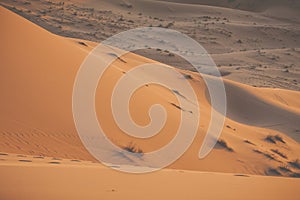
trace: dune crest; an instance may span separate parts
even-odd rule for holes
[[[266,10],[278,7],[283,8],[295,9],[295,10],[299,9],[300,5],[298,1],[275,0],[263,0],[265,1],[257,0],[190,0],[186,1],[180,0],[166,0],[164,1],[173,2],[187,4],[206,5],[222,7],[245,10],[250,11],[254,11],[259,12],[266,11]]]
[[[300,173],[300,92],[298,62],[300,57],[299,44],[299,2],[279,0],[187,0],[109,0],[76,0],[62,1],[58,0],[22,1],[2,0],[0,4],[1,39],[0,95],[0,199],[73,199],[229,199],[271,199],[299,199]],[[176,30],[184,33],[204,46],[216,62],[222,77],[198,73],[183,59],[170,49],[157,48],[131,52],[118,57],[124,44],[107,46],[102,45],[95,49],[99,42],[122,31],[144,26],[159,27]],[[227,115],[223,115],[220,98],[211,98],[210,89],[219,79],[224,81],[227,98]],[[199,152],[207,138],[217,143],[207,157],[199,159]],[[206,135],[210,124],[221,124],[222,132],[217,141]],[[176,44],[184,44],[180,47],[173,48],[189,54],[189,44],[175,36]],[[95,59],[89,64],[83,79],[78,78],[88,55]],[[177,141],[163,157],[161,150],[173,141]],[[183,134],[175,135],[182,126],[181,122],[185,122]],[[138,85],[138,89],[127,98],[126,94]],[[177,159],[168,161],[179,152],[184,154]],[[210,136],[217,137],[217,126],[212,126],[214,131]],[[104,130],[104,135],[99,136],[98,125]],[[132,120],[138,126],[136,130],[131,126]],[[222,117],[213,120],[212,113]],[[152,41],[151,30],[146,39]],[[157,112],[157,104],[164,108]],[[187,149],[179,148],[191,143]],[[166,32],[168,42],[172,37]],[[101,80],[96,79],[103,72]],[[119,83],[119,90],[114,87]],[[225,124],[220,119],[224,116]],[[103,67],[109,62],[108,68]],[[143,173],[133,174],[123,172]],[[108,139],[111,143],[104,143]]]
[[[72,91],[76,73],[82,61],[95,44],[90,42],[76,39],[68,39],[50,33],[15,14],[1,7],[1,22],[5,28],[1,33],[2,46],[1,57],[2,64],[1,73],[1,92],[2,96],[0,108],[1,132],[1,140],[0,151],[5,152],[58,157],[96,161],[85,149],[77,135],[72,116]],[[295,99],[300,99],[300,93],[282,90],[270,89],[260,89],[225,80],[226,90],[228,97],[228,117],[221,138],[216,147],[206,159],[199,160],[197,156],[209,121],[210,105],[202,78],[193,72],[178,70],[193,77],[192,85],[195,89],[202,107],[200,127],[195,140],[187,152],[169,168],[192,170],[197,170],[257,174],[269,174],[270,169],[278,171],[278,175],[293,176],[299,172],[298,168],[293,168],[289,171],[280,171],[280,166],[287,165],[300,157],[299,134],[298,126],[299,118],[299,104]],[[177,123],[179,110],[171,104],[173,96],[160,87],[144,88],[136,96],[133,105],[143,109],[134,111],[133,115],[142,124],[147,122],[147,116],[144,112],[150,104],[157,101],[164,105],[170,115],[169,126],[160,133],[153,143],[148,143],[125,136],[114,125],[110,114],[103,111],[108,101],[106,97],[116,78],[123,75],[123,71],[129,70],[137,64],[156,62],[134,54],[128,54],[125,63],[119,60],[114,63],[111,69],[106,75],[106,87],[100,86],[96,97],[100,103],[96,105],[99,120],[109,129],[112,135],[108,135],[118,146],[125,146],[131,142],[135,143],[144,151],[150,151],[159,147],[169,140],[172,136],[168,131],[175,129],[171,125]],[[165,94],[163,99],[156,95],[155,90]],[[143,102],[137,100],[146,96],[148,100]],[[267,139],[275,136],[275,140]]]

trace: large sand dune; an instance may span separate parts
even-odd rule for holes
[[[263,187],[266,196],[262,198],[281,199],[282,195],[291,199],[296,198],[300,194],[295,188],[299,186],[299,180],[284,178],[268,178],[255,175],[270,175],[299,177],[299,172],[300,144],[299,126],[300,118],[299,92],[279,89],[257,88],[224,79],[228,100],[228,114],[222,134],[221,139],[209,156],[200,160],[198,154],[210,117],[211,106],[206,94],[206,86],[202,78],[196,73],[178,69],[180,73],[189,74],[192,78],[191,84],[195,89],[201,108],[201,119],[200,126],[193,144],[183,156],[165,170],[158,173],[145,175],[131,179],[125,174],[121,174],[121,179],[116,179],[120,174],[100,165],[89,167],[84,165],[76,166],[61,165],[55,167],[49,163],[39,162],[37,156],[97,162],[83,146],[76,132],[72,114],[72,92],[76,74],[83,60],[97,43],[55,35],[1,6],[0,19],[3,28],[0,33],[1,43],[0,94],[0,118],[1,124],[0,131],[1,171],[1,194],[15,200],[18,196],[11,196],[12,190],[10,189],[17,177],[22,180],[15,185],[22,195],[31,195],[37,181],[41,187],[33,198],[38,198],[45,192],[45,186],[50,183],[59,182],[57,186],[47,185],[52,189],[49,198],[55,198],[62,186],[70,184],[70,189],[65,193],[80,198],[77,194],[81,186],[77,181],[92,181],[93,187],[99,183],[102,187],[107,183],[107,190],[115,194],[109,193],[107,197],[113,199],[132,196],[128,185],[134,182],[151,187],[155,198],[157,194],[164,194],[166,198],[182,198],[176,191],[191,195],[191,198],[206,198],[217,199],[218,197],[206,192],[214,190],[216,181],[223,194],[225,199],[260,198],[256,193],[249,196],[248,190],[260,191]],[[180,109],[169,103],[175,101],[171,92],[156,85],[141,88],[132,99],[133,117],[140,125],[149,122],[146,112],[151,104],[159,103],[165,107],[169,115],[165,128],[149,142],[127,136],[114,124],[111,112],[107,112],[111,90],[118,78],[138,64],[157,62],[132,53],[125,55],[126,63],[119,60],[115,61],[100,82],[96,96],[96,107],[99,120],[111,133],[107,135],[116,145],[125,146],[132,142],[145,152],[154,150],[165,144],[173,136],[174,124],[178,124]],[[163,177],[172,184],[163,189],[154,187],[156,178]],[[33,162],[28,163],[14,154],[27,155]],[[239,177],[224,173],[247,174],[251,177]],[[137,189],[137,197],[143,194],[143,190]],[[109,182],[99,182],[102,177],[109,179]],[[208,189],[203,193],[198,190],[203,187]],[[187,181],[192,187],[183,187]],[[126,191],[125,193],[118,193],[118,189]],[[180,171],[178,170],[193,170],[194,172]],[[140,74],[141,79],[148,74]],[[232,192],[239,191],[236,197]],[[95,195],[104,196],[103,192]],[[38,174],[36,179],[30,177]],[[169,196],[171,189],[174,195]],[[116,159],[123,159],[117,155]],[[224,183],[228,187],[221,187]],[[200,183],[199,180],[208,180]],[[207,171],[207,174],[199,171]]]
[[[72,115],[72,91],[76,73],[81,63],[94,44],[86,42],[89,46],[80,45],[77,40],[63,38],[52,34],[24,19],[2,8],[1,17],[5,30],[1,32],[2,48],[1,58],[3,65],[1,73],[1,92],[2,96],[1,103],[1,138],[1,150],[5,152],[23,153],[27,154],[93,160],[92,156],[83,147],[76,132]],[[188,152],[170,168],[221,171],[260,174],[266,174],[270,168],[277,168],[299,157],[299,104],[297,100],[300,96],[299,92],[270,89],[258,89],[230,81],[225,82],[226,90],[228,97],[228,116],[222,137],[230,147],[234,149],[234,153],[221,148],[213,151],[206,159],[200,160],[196,156],[202,142],[210,117],[210,104],[205,95],[205,84],[201,77],[191,72],[184,71],[194,77],[192,84],[196,89],[200,104],[203,105],[201,125],[195,141]],[[111,113],[103,112],[110,104],[109,97],[112,88],[117,80],[123,73],[137,64],[154,62],[150,60],[133,54],[128,56],[126,63],[116,61],[113,68],[103,78],[103,84],[99,85],[96,98],[99,103],[96,105],[99,119],[104,119],[104,128],[115,131],[108,137],[117,137],[118,145],[123,146],[131,142],[137,143],[145,151],[152,150],[164,144],[173,135],[167,132],[176,128],[172,124],[178,124],[179,118],[177,116],[180,111],[169,103],[173,101],[173,97],[165,89],[158,87],[142,88],[135,98],[137,99],[135,106],[140,109],[132,112],[140,124],[146,124],[148,119],[145,113],[149,106],[157,101],[166,107],[170,115],[170,122],[162,132],[160,137],[154,137],[153,143],[150,143],[124,136],[115,125]],[[284,139],[285,144],[272,144],[264,139],[269,135],[278,135]],[[277,149],[288,156],[283,158],[270,150]],[[275,158],[266,159],[254,150],[258,150]],[[145,95],[149,95],[148,101],[137,101]],[[157,93],[166,93],[164,98],[156,97]],[[255,145],[249,145],[245,140],[248,140]],[[253,162],[257,160],[262,163]],[[19,59],[14,59],[16,55]]]

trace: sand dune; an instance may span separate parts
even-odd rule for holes
[[[76,74],[83,60],[97,43],[84,40],[61,37],[49,32],[1,6],[0,19],[3,29],[0,33],[1,45],[0,91],[1,95],[0,106],[0,147],[1,155],[0,166],[2,179],[0,195],[12,199],[19,199],[18,195],[36,199],[41,197],[50,186],[49,199],[62,196],[80,198],[77,192],[84,186],[80,183],[92,184],[90,188],[85,188],[80,195],[90,195],[91,199],[104,195],[109,199],[118,199],[122,197],[143,198],[149,192],[153,195],[149,198],[172,198],[186,198],[182,195],[189,194],[191,199],[200,198],[218,199],[220,194],[213,192],[216,186],[224,199],[238,199],[242,198],[257,199],[280,199],[284,198],[295,199],[300,195],[296,189],[299,185],[298,179],[256,176],[261,175],[299,177],[300,139],[299,133],[300,109],[299,100],[300,92],[280,89],[257,88],[224,79],[228,100],[228,114],[221,137],[214,150],[204,160],[197,157],[210,120],[211,105],[207,93],[207,89],[202,77],[193,72],[180,69],[178,71],[191,77],[190,83],[195,90],[201,109],[201,119],[199,128],[194,142],[181,158],[164,170],[158,172],[130,178],[128,174],[116,172],[101,165],[83,146],[76,131],[72,113],[72,92]],[[132,142],[146,153],[162,146],[174,136],[173,132],[177,127],[173,124],[179,124],[181,108],[176,107],[176,100],[173,94],[164,88],[154,85],[141,88],[132,98],[132,115],[138,124],[146,124],[150,121],[146,114],[151,104],[158,103],[164,106],[169,115],[166,125],[157,136],[146,142],[126,135],[118,128],[113,120],[111,112],[106,110],[110,105],[109,97],[117,80],[137,65],[145,63],[158,63],[156,61],[131,53],[121,58],[127,61],[116,60],[102,78],[98,86],[96,96],[96,107],[98,119],[105,129],[109,130],[108,138],[121,148]],[[159,177],[164,177],[166,187],[161,187],[156,182]],[[105,189],[96,194],[91,194],[98,186]],[[49,157],[46,163],[36,156]],[[123,161],[121,156],[117,154],[118,165]],[[18,194],[12,192],[12,185],[18,189]],[[142,79],[149,75],[141,73],[138,78]],[[134,164],[127,160],[122,163],[130,166]],[[64,185],[69,185],[65,191],[60,190]],[[27,156],[21,158],[14,154],[21,154]],[[213,80],[215,76],[203,75]],[[134,195],[131,187],[141,188],[134,191]],[[257,191],[250,195],[248,191]],[[260,196],[262,189],[265,196]],[[37,181],[40,188],[36,190]],[[248,174],[236,176],[232,174]],[[17,179],[21,181],[14,185]],[[198,189],[203,187],[203,193]],[[100,181],[104,179],[108,182]],[[184,187],[188,183],[189,187]]]
[[[189,4],[193,4],[206,5],[223,7],[239,9],[250,11],[263,11],[276,7],[285,7],[289,8],[298,9],[300,5],[298,1],[275,0],[266,0],[262,1],[258,0],[190,0],[186,1],[178,0],[167,0],[165,1],[180,3]]]
[[[95,44],[84,41],[89,46],[79,45],[80,40],[66,39],[52,34],[14,14],[2,8],[1,15],[2,22],[6,28],[1,34],[3,51],[1,55],[3,66],[1,74],[3,74],[1,92],[4,96],[1,100],[1,119],[3,126],[1,126],[1,151],[10,152],[89,160],[94,160],[81,144],[74,125],[71,106],[73,82],[77,71],[83,59]],[[192,84],[196,89],[200,103],[203,107],[201,125],[194,143],[181,159],[169,167],[179,169],[221,171],[257,174],[266,174],[270,168],[277,168],[299,158],[299,136],[298,132],[299,112],[299,104],[294,100],[299,98],[299,92],[292,92],[280,90],[254,88],[230,81],[226,81],[226,88],[228,95],[228,118],[221,137],[230,147],[234,149],[234,153],[228,151],[224,148],[216,149],[206,159],[200,160],[196,156],[201,145],[209,120],[210,104],[205,95],[205,85],[201,77],[191,72],[183,71],[194,77]],[[159,137],[155,137],[151,143],[131,138],[119,131],[110,113],[102,112],[110,104],[107,99],[116,80],[123,75],[122,70],[126,71],[138,64],[154,61],[133,54],[126,57],[127,63],[115,62],[116,68],[112,67],[102,79],[104,87],[99,87],[96,98],[99,102],[96,107],[99,119],[106,119],[103,126],[111,131],[114,126],[113,134],[108,136],[113,140],[117,138],[117,145],[124,146],[131,142],[135,143],[146,152],[157,148],[167,142],[172,135],[168,131],[177,129],[172,124],[178,123],[178,115],[180,111],[169,104],[173,99],[172,95],[168,95],[164,89],[154,86],[143,89],[137,94],[135,106],[142,108],[132,114],[142,124],[147,123],[147,118],[144,114],[147,110],[149,105],[158,102],[165,106],[171,117]],[[265,140],[268,135],[280,135],[286,143],[281,146],[275,145]],[[264,154],[260,155],[255,151],[257,149],[274,157],[273,159],[262,159]],[[281,157],[272,152],[275,148],[287,155],[287,159]],[[137,101],[144,95],[152,96],[146,101]],[[157,95],[157,90],[167,94],[163,98]],[[291,175],[299,170],[294,168],[291,173],[281,173],[285,175]],[[246,140],[250,141],[256,145],[247,145]],[[18,55],[19,60],[13,59],[14,55]],[[260,159],[260,164],[252,161]],[[9,22],[9,26],[4,24]],[[196,87],[200,84],[201,88]]]

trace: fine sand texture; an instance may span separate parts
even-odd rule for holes
[[[95,1],[87,1],[86,5],[95,6],[95,11],[83,6],[81,1],[70,1],[63,3],[56,1],[16,1],[1,1],[0,18],[2,29],[0,33],[1,44],[0,93],[0,167],[1,179],[0,196],[4,199],[83,199],[130,199],[172,199],[295,199],[299,196],[300,176],[300,94],[297,82],[299,76],[297,59],[299,55],[297,35],[298,26],[282,19],[275,19],[251,12],[237,10],[234,14],[231,9],[206,6],[183,5],[176,3],[144,1],[152,6],[167,5],[170,10],[182,7],[183,11],[179,16],[185,16],[184,9],[191,9],[191,16],[196,16],[197,8],[210,14],[219,11],[235,20],[225,23],[236,30],[253,31],[253,26],[243,22],[247,15],[261,23],[259,27],[270,24],[277,35],[288,48],[280,48],[271,41],[262,40],[263,45],[270,45],[268,50],[260,50],[254,49],[243,51],[236,50],[248,40],[242,39],[227,52],[221,52],[221,46],[210,47],[215,51],[214,59],[225,61],[242,59],[236,63],[248,62],[238,70],[231,66],[219,66],[228,74],[223,78],[227,95],[227,115],[221,136],[212,152],[202,160],[197,156],[210,122],[211,105],[203,77],[185,67],[176,66],[176,70],[186,78],[194,89],[200,106],[200,124],[196,137],[191,146],[175,163],[158,172],[140,175],[134,175],[118,172],[102,165],[85,149],[76,131],[72,111],[72,95],[75,78],[81,64],[87,55],[97,44],[96,36],[85,37],[81,23],[72,21],[96,17],[104,24],[118,14],[143,20],[144,14],[128,14],[127,9],[141,9],[142,4],[137,1],[129,1],[122,5],[116,0],[102,4],[112,9],[101,16],[112,15],[105,19],[99,19],[103,10]],[[184,98],[178,94],[155,84],[142,87],[132,96],[130,103],[131,116],[138,125],[147,125],[149,121],[148,111],[152,104],[161,104],[168,114],[165,126],[158,134],[146,141],[126,135],[116,124],[109,108],[113,88],[119,79],[140,64],[162,62],[172,65],[177,60],[166,61],[164,55],[169,53],[155,50],[151,58],[141,56],[146,52],[129,53],[113,62],[98,83],[95,106],[99,122],[107,132],[107,137],[116,145],[122,148],[132,145],[144,152],[149,152],[160,148],[173,138],[180,120],[180,113],[190,111],[178,105],[176,98]],[[270,78],[260,77],[261,82],[272,80],[270,87],[277,87],[278,82],[283,84],[281,89],[253,87],[254,83],[259,85],[257,80],[248,85],[242,84],[243,76],[257,77],[265,72]],[[131,167],[137,164],[120,154],[108,151],[106,156],[115,158],[111,165],[115,167]],[[291,63],[287,72],[281,71],[283,67],[277,57],[274,62],[256,59],[259,52],[266,56],[275,55]],[[167,77],[165,73],[149,74],[141,72],[135,77],[131,78],[132,83],[148,77],[159,78]],[[112,26],[109,30],[100,28],[95,35],[110,34],[120,31]],[[249,66],[254,61],[268,63],[268,67],[261,66],[263,72]],[[58,8],[66,10],[63,21],[57,22]],[[100,64],[112,55],[108,54],[99,59]],[[51,8],[55,14],[39,13]],[[202,75],[212,81],[218,78],[208,75]],[[235,39],[221,40],[225,42],[232,42],[239,39],[234,35]],[[152,7],[147,6],[144,11],[150,13]],[[283,27],[278,28],[280,22],[287,32],[282,33]],[[180,21],[182,30],[185,21]],[[124,31],[132,26],[123,26]],[[73,17],[65,21],[72,12]],[[287,77],[282,82],[280,77]],[[102,49],[105,55],[106,49]],[[53,34],[58,33],[64,36]]]
[[[0,194],[2,199],[16,200],[19,199],[43,199],[47,200],[58,199],[71,199],[75,200],[86,199],[94,200],[99,199],[160,199],[212,199],[237,200],[241,199],[250,200],[262,200],[267,199],[278,200],[285,199],[294,200],[298,199],[299,193],[297,189],[300,183],[300,179],[254,176],[238,174],[212,173],[190,171],[178,170],[164,170],[154,173],[139,175],[135,175],[118,172],[100,165],[83,161],[52,158],[46,157],[37,157],[9,154],[5,156],[0,155],[0,159],[5,158],[7,161],[0,161],[0,173],[2,180],[0,184]]]

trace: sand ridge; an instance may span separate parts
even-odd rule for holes
[[[186,77],[196,92],[201,110],[201,119],[199,128],[195,139],[190,147],[179,160],[159,172],[133,176],[115,171],[102,165],[86,150],[78,136],[73,119],[72,110],[72,96],[73,86],[77,72],[83,60],[98,43],[82,39],[58,36],[3,7],[0,7],[0,21],[4,29],[0,32],[1,44],[0,92],[2,96],[0,100],[0,171],[2,179],[1,183],[0,196],[9,199],[27,198],[36,199],[44,198],[53,199],[59,198],[72,199],[96,199],[100,197],[108,199],[133,198],[181,199],[183,198],[200,199],[223,199],[297,199],[299,183],[300,165],[299,126],[300,116],[299,91],[254,87],[223,78],[227,93],[228,111],[222,134],[213,151],[204,159],[199,159],[198,154],[210,120],[211,105],[207,93],[207,89],[202,77],[197,73],[181,68],[175,68]],[[111,114],[107,109],[112,88],[120,77],[126,76],[126,72],[140,64],[159,62],[130,52],[114,62],[106,72],[98,86],[96,96],[96,108],[98,119],[108,131],[107,136],[117,145],[124,148],[132,143],[144,152],[152,151],[164,145],[174,136],[173,132],[179,122],[179,113],[185,109],[178,106],[173,92],[156,85],[150,85],[140,88],[133,96],[130,106],[134,120],[143,126],[149,122],[148,109],[154,102],[163,105],[169,114],[166,125],[158,135],[147,141],[128,136],[116,127]],[[253,63],[253,57],[249,59],[248,54],[263,54],[267,57],[271,54],[295,54],[293,59],[297,59],[298,49],[271,49],[273,50],[218,53],[212,55],[224,59],[231,54],[238,56],[242,54]],[[114,155],[119,164],[111,163],[112,168],[131,167],[136,163],[129,162],[120,155]],[[150,75],[141,73],[138,78],[143,78]],[[288,84],[296,72],[284,82]],[[217,78],[209,75],[203,75],[212,80]],[[64,6],[56,3],[49,6]],[[170,51],[160,53],[169,55]],[[22,5],[31,5],[22,1]],[[163,77],[164,73],[156,75]],[[107,156],[113,156],[111,151]],[[163,186],[157,184],[159,180]],[[263,21],[264,17],[258,16]]]
[[[87,160],[95,160],[83,147],[76,132],[72,116],[71,99],[73,84],[77,70],[84,57],[92,47],[86,42],[87,46],[83,45],[81,40],[67,39],[54,35],[44,30],[16,15],[2,8],[3,19],[9,17],[10,24],[1,35],[6,51],[2,54],[4,66],[3,71],[6,75],[1,81],[3,82],[1,90],[3,95],[1,107],[1,122],[6,125],[1,127],[2,140],[1,147],[2,151],[9,152],[48,156],[61,156],[68,158]],[[299,158],[299,140],[298,131],[299,113],[294,107],[298,108],[298,104],[292,99],[298,99],[299,93],[280,90],[254,88],[230,81],[225,81],[228,97],[228,117],[221,138],[234,151],[230,152],[223,141],[206,159],[199,160],[197,155],[210,119],[210,104],[205,94],[205,85],[202,78],[192,72],[182,70],[182,73],[190,74],[193,78],[191,82],[197,93],[199,101],[202,106],[200,127],[195,140],[191,147],[171,168],[195,170],[234,172],[260,174],[268,174],[269,169],[276,169],[280,175],[291,176],[297,173],[299,169],[291,167],[289,163]],[[109,99],[110,88],[118,78],[135,65],[154,61],[134,54],[130,54],[125,57],[126,63],[117,60],[103,78],[103,84],[98,89],[96,98],[100,101],[96,106],[99,119],[106,119],[103,123],[112,135],[107,135],[120,146],[125,146],[132,142],[145,151],[153,150],[165,144],[172,136],[171,131],[177,128],[170,125],[178,123],[178,113],[181,111],[171,104],[173,97],[164,89],[156,86],[144,87],[136,96],[136,102],[132,105],[141,108],[132,113],[134,117],[142,124],[147,122],[147,107],[155,102],[163,104],[170,113],[169,125],[150,143],[128,137],[114,125],[110,112],[103,112]],[[277,135],[283,139],[284,143],[276,141],[272,143],[265,138]],[[8,39],[22,31],[24,32],[14,44]],[[280,172],[280,166],[290,166],[290,172]],[[137,101],[145,95],[149,95],[146,101]],[[160,98],[156,93],[165,93],[165,98]],[[19,60],[11,59],[12,55],[19,55]],[[285,155],[286,159],[273,151],[276,150]],[[33,59],[26,59],[33,55],[37,56]],[[23,75],[29,72],[31,73],[30,77]],[[31,45],[31,51],[26,50]],[[59,49],[55,54],[53,49]],[[267,156],[272,159],[262,159]],[[10,85],[9,90],[5,85]],[[259,157],[260,163],[256,162]],[[4,23],[9,21],[4,19]]]

